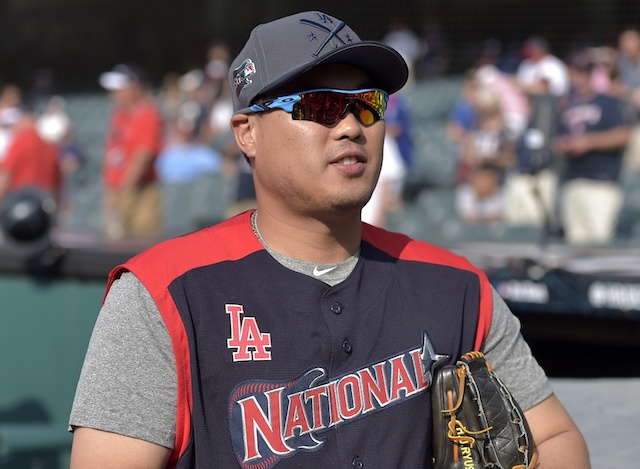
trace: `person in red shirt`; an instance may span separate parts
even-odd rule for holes
[[[106,233],[111,237],[117,238],[123,236],[154,236],[160,233],[162,225],[160,191],[154,169],[154,162],[163,145],[163,124],[161,115],[148,91],[146,73],[138,66],[121,64],[100,76],[100,84],[109,91],[114,107],[107,134],[103,167],[104,199],[104,218]]]
[[[57,197],[60,189],[61,181],[61,174],[58,162],[58,153],[56,147],[41,138],[35,127],[33,118],[29,112],[15,108],[12,113],[11,130],[12,136],[4,157],[0,163],[0,205],[8,194],[26,187],[35,187],[50,193]]]

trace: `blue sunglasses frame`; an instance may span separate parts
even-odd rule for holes
[[[257,113],[280,109],[291,114],[293,120],[306,120],[329,126],[335,125],[344,115],[348,109],[354,107],[358,112],[353,113],[362,125],[370,125],[379,120],[383,120],[389,97],[385,91],[375,88],[370,88],[354,90],[347,90],[327,88],[318,88],[294,94],[282,96],[262,101],[237,112],[240,113]],[[308,100],[312,101],[322,99],[325,106],[329,104],[333,105],[332,96],[334,101],[340,105],[341,110],[340,114],[332,113],[329,119],[316,102],[304,103]]]

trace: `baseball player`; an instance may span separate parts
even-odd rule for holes
[[[362,223],[360,211],[370,197],[380,171],[385,130],[384,114],[389,94],[398,90],[407,82],[407,65],[396,51],[380,43],[362,40],[345,22],[322,12],[303,12],[256,27],[230,69],[235,113],[230,121],[237,143],[252,165],[258,208],[211,227],[157,245],[113,270],[86,357],[70,419],[74,437],[70,467],[129,468],[430,468],[432,456],[430,388],[433,371],[470,350],[481,349],[514,392],[527,414],[544,468],[585,468],[589,466],[585,443],[520,336],[518,323],[480,270],[449,251]]]

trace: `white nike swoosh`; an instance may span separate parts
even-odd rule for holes
[[[313,271],[313,275],[317,277],[321,276],[335,269],[338,266],[334,266],[329,268],[323,269],[319,269],[318,266],[315,266]]]

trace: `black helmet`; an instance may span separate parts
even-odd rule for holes
[[[50,193],[34,187],[25,187],[7,195],[0,209],[0,228],[8,243],[17,244],[33,244],[47,238],[53,226],[57,205],[55,199]]]

